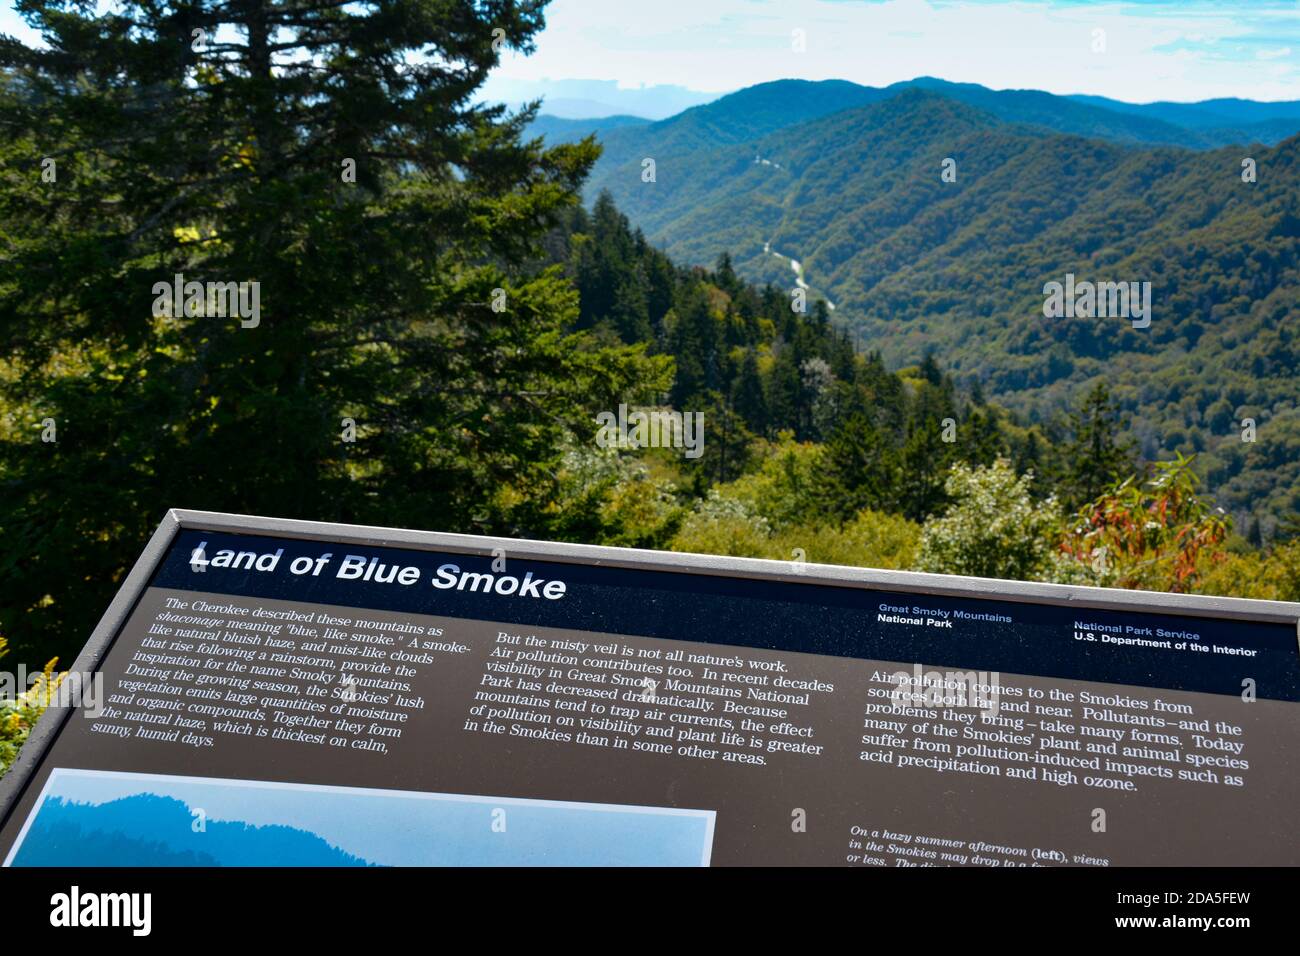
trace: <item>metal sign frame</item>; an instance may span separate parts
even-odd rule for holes
[[[1300,603],[1039,583],[774,560],[719,556],[364,526],[179,509],[169,509],[70,669],[87,675],[96,672],[180,530],[238,533],[492,557],[493,549],[504,549],[512,560],[530,560],[662,572],[733,577],[828,586],[1121,611],[1133,611],[1285,624],[1295,626],[1300,650]],[[51,706],[32,730],[15,763],[0,781],[0,827],[5,823],[73,709]]]

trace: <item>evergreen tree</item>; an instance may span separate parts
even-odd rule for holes
[[[850,520],[864,508],[888,510],[895,506],[895,491],[898,480],[898,459],[889,438],[881,432],[864,412],[856,411],[847,416],[826,444],[823,481],[821,490],[822,509],[827,516],[841,524]]]
[[[1256,549],[1262,548],[1263,542],[1259,518],[1258,516],[1253,515],[1249,523],[1246,539],[1251,546]]]
[[[672,307],[676,280],[675,270],[667,256],[649,246],[638,229],[635,235],[637,252],[644,265],[646,280],[647,307],[651,322],[656,335],[662,334],[663,319]]]
[[[951,442],[945,440],[945,430],[956,418],[951,381],[945,377],[931,356],[927,354],[927,363],[933,366],[931,371],[923,371],[923,382],[918,386],[908,409],[906,431],[900,458],[898,498],[902,513],[914,520],[922,521],[946,503],[944,487],[948,469],[957,456],[958,444],[963,438],[959,430]]]
[[[719,288],[733,296],[738,293],[741,284],[734,269],[730,253],[724,251],[718,258],[715,270],[714,280]]]
[[[824,346],[830,345],[833,339],[830,334],[831,324],[829,307],[824,299],[818,298],[813,304],[813,309],[810,319],[811,329],[818,342]]]
[[[968,409],[968,415],[960,427],[959,441],[960,457],[970,464],[982,466],[991,466],[1000,458],[1004,457],[1005,449],[1004,434],[994,410],[985,404]]]
[[[777,353],[767,380],[766,397],[770,428],[775,430],[788,429],[799,435],[799,423],[801,418],[802,384],[800,369],[796,363],[794,351],[790,346],[781,344]]]
[[[21,11],[48,46],[3,45],[0,62],[23,92],[3,104],[11,187],[0,193],[0,227],[6,260],[0,309],[8,371],[0,384],[7,409],[25,422],[56,421],[58,442],[43,444],[27,426],[0,442],[0,532],[26,555],[0,575],[0,627],[33,662],[80,645],[166,506],[433,528],[519,532],[507,502],[547,497],[565,434],[589,432],[593,409],[612,407],[630,388],[662,379],[663,365],[565,333],[577,313],[577,296],[557,272],[523,268],[577,191],[598,150],[592,141],[546,149],[520,135],[532,115],[478,102],[477,91],[505,48],[529,51],[545,5],[531,0],[391,0],[375,7],[297,0],[193,0],[181,6],[125,0],[106,6],[25,0]],[[243,314],[196,294],[178,315],[158,291],[180,273],[184,282],[244,283]],[[46,158],[55,161],[56,181],[40,179]],[[355,443],[344,440],[346,418],[356,422]]]
[[[768,426],[768,414],[757,359],[753,349],[746,349],[739,370],[733,394],[733,402],[735,410],[745,421],[750,429],[759,434],[764,434]]]
[[[670,350],[676,363],[677,373],[672,392],[672,403],[677,409],[685,410],[703,403],[705,392],[711,390],[718,384],[719,356],[719,331],[711,310],[707,294],[702,283],[695,279],[679,288],[676,299],[674,328],[670,332]]]
[[[694,472],[693,485],[698,495],[705,494],[708,484],[730,482],[743,472],[750,458],[750,449],[754,436],[741,416],[715,391],[704,394],[699,410],[703,415],[705,438],[701,456],[696,459],[684,459]]]
[[[931,385],[940,386],[944,384],[944,375],[935,358],[932,350],[927,350],[921,363],[919,369],[922,379]]]
[[[1023,440],[1015,445],[1013,455],[1013,466],[1017,474],[1032,475],[1030,486],[1036,497],[1047,497],[1050,491],[1049,484],[1042,467],[1043,455],[1043,440],[1039,431],[1035,428],[1028,431]]]
[[[1126,425],[1104,382],[1098,382],[1089,392],[1079,410],[1071,414],[1069,428],[1070,437],[1061,450],[1060,461],[1064,472],[1058,482],[1065,504],[1073,509],[1093,500],[1114,483],[1132,474],[1135,468],[1132,440],[1120,438]]]

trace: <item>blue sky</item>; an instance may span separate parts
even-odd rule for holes
[[[534,56],[507,58],[500,71],[503,78],[532,81],[577,76],[617,80],[624,85],[667,83],[707,90],[728,90],[783,77],[842,78],[877,86],[926,74],[1000,88],[1037,88],[1059,93],[1092,93],[1133,101],[1164,99],[1186,101],[1231,95],[1255,99],[1300,99],[1300,7],[1295,0],[1151,0],[1116,2],[1045,0],[660,0],[644,3],[603,0],[554,0]],[[794,30],[804,30],[805,52],[793,50]],[[1105,30],[1105,52],[1094,52],[1095,30]]]
[[[1289,0],[927,0],[553,0],[533,56],[507,55],[494,79],[501,88],[545,87],[557,79],[607,79],[625,87],[665,84],[718,93],[777,78],[842,78],[877,86],[925,74],[1001,88],[1037,88],[1059,93],[1093,93],[1132,101],[1169,100],[1188,101],[1223,96],[1270,100],[1300,98],[1300,1]],[[0,31],[30,36],[8,4],[0,12]],[[1105,52],[1094,50],[1099,30],[1104,30]],[[805,49],[794,49],[800,35]]]

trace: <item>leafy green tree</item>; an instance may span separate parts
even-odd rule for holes
[[[1007,460],[1001,459],[986,467],[972,468],[960,462],[952,467],[944,488],[951,502],[942,515],[929,519],[922,527],[921,546],[914,569],[921,571],[1018,580],[1035,580],[1051,568],[1055,534],[1060,520],[1054,501],[1036,501],[1030,493],[1031,476],[1017,475]]]
[[[1268,552],[1230,553],[1201,561],[1194,589],[1200,593],[1270,600],[1300,601],[1300,542],[1293,540],[1278,545]]]
[[[753,466],[748,472],[727,485],[726,495],[743,501],[747,509],[761,516],[775,528],[817,523],[821,517],[818,496],[823,484],[825,449],[822,445],[796,442],[788,431],[782,433],[774,443],[756,442]]]
[[[20,691],[14,696],[0,700],[0,777],[8,771],[41,715],[52,704],[57,702],[57,694],[67,672],[56,672],[57,658],[49,660],[43,669],[35,674],[30,686]],[[0,658],[9,652],[7,639],[0,635]]]
[[[1274,540],[1278,542],[1290,541],[1300,537],[1300,512],[1289,512],[1279,522],[1274,533]]]

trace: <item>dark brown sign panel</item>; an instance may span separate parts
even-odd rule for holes
[[[1300,829],[1292,804],[1299,785],[1300,668],[1295,605],[950,578],[178,512],[169,515],[76,665],[81,700],[49,713],[0,790],[5,812],[0,847],[6,866],[425,865],[705,865],[996,866],[1252,865],[1300,863]]]

